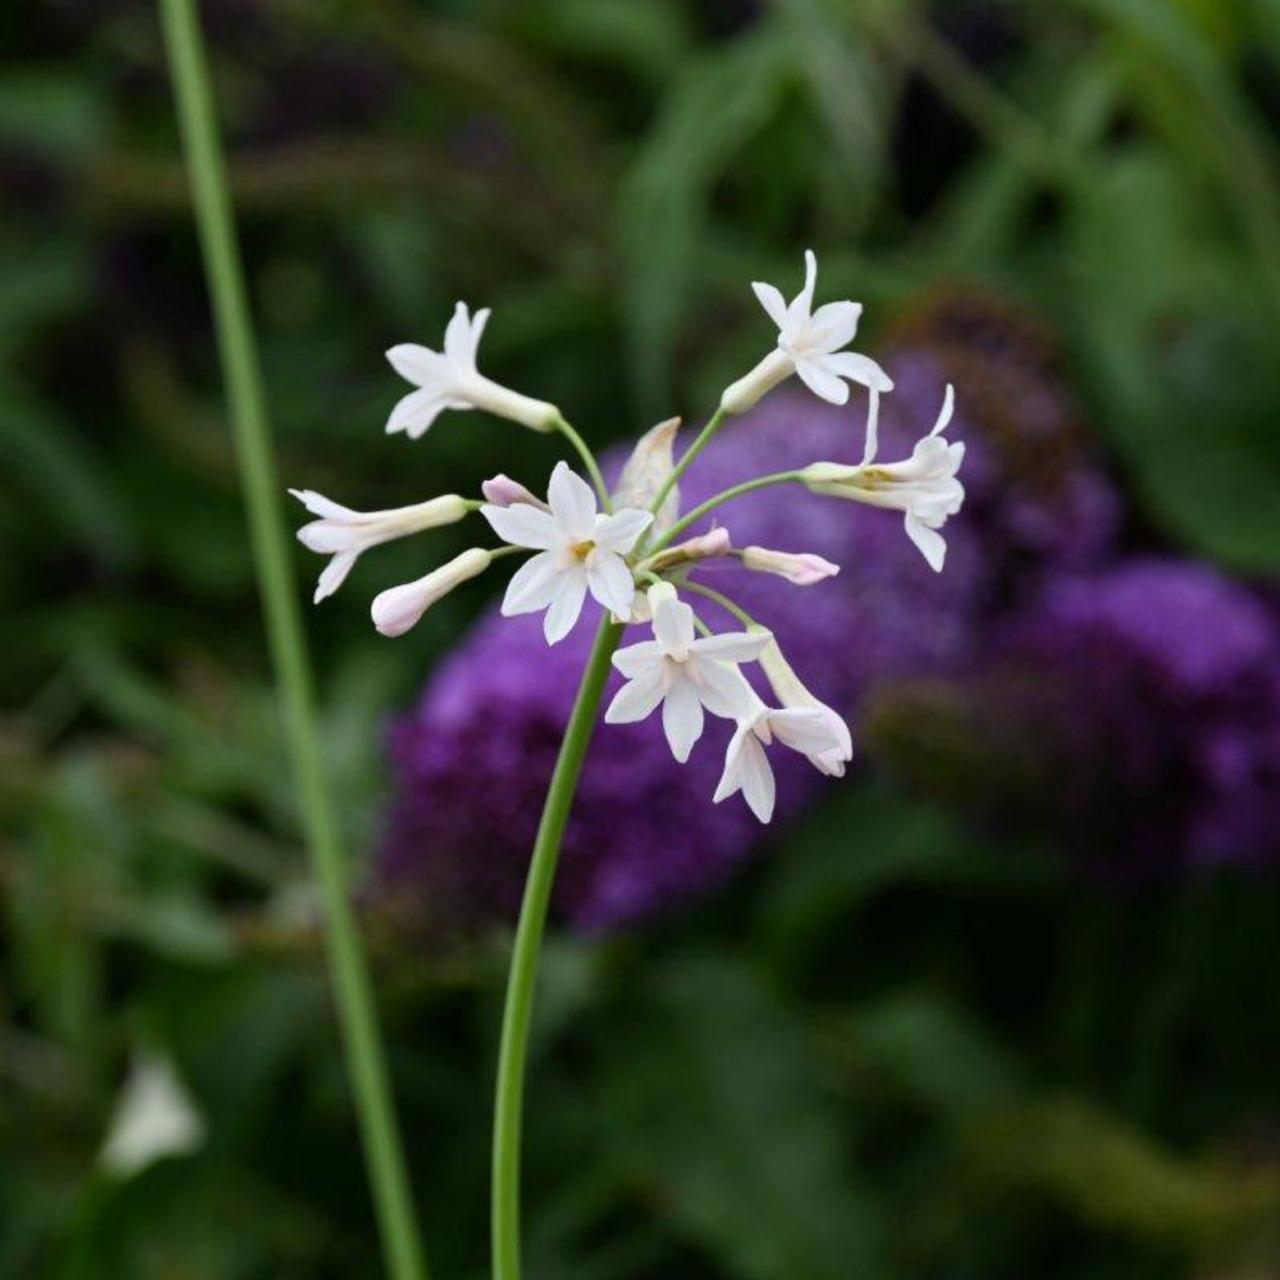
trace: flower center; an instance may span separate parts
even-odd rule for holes
[[[595,543],[591,540],[585,540],[570,544],[569,550],[573,557],[580,561],[584,562],[588,560],[595,548]]]

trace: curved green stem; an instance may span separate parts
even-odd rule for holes
[[[563,416],[556,418],[555,427],[571,444],[578,453],[584,464],[600,499],[603,510],[607,513],[612,511],[612,500],[595,456],[581,436]]]
[[[722,407],[717,409],[694,441],[683,454],[659,489],[649,509],[656,515],[669,495],[693,461],[724,424],[728,413]]]
[[[492,1161],[491,1225],[494,1280],[520,1280],[520,1162],[524,1080],[537,967],[563,834],[597,715],[612,657],[623,629],[605,614],[601,621],[565,733],[544,806],[532,856],[514,943],[503,1019],[496,1087]]]
[[[717,604],[748,628],[757,627],[761,625],[747,612],[724,594],[699,582],[687,580],[682,584],[684,589],[695,593]]]
[[[794,470],[768,474],[729,488],[714,496],[693,509],[662,536],[652,548],[647,549],[647,554],[651,556],[664,549],[696,522],[726,502],[743,495],[769,486],[800,481],[801,472]]]
[[[161,0],[160,5],[225,381],[265,621],[284,712],[304,833],[324,903],[329,967],[387,1271],[394,1280],[425,1280],[426,1273],[401,1142],[396,1124],[368,969],[350,902],[347,865],[321,754],[311,670],[291,570],[291,543],[274,463],[265,397],[227,186],[222,152],[200,28],[193,0]]]

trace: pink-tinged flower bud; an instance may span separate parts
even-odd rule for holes
[[[543,511],[550,511],[548,505],[524,486],[504,474],[500,473],[482,483],[481,488],[484,497],[491,505],[504,508],[517,504],[526,504]]]
[[[785,553],[757,546],[748,546],[742,553],[742,562],[747,569],[775,574],[798,586],[809,586],[839,573],[839,566],[815,554],[807,553]]]
[[[376,629],[385,636],[394,637],[404,634],[416,624],[426,610],[460,584],[484,571],[491,564],[492,554],[484,549],[472,548],[465,551],[446,564],[417,580],[388,589],[379,594],[372,603],[371,613]]]
[[[669,547],[656,554],[649,563],[649,567],[655,572],[661,573],[691,562],[725,556],[732,550],[731,538],[726,528],[716,527],[708,532]]]

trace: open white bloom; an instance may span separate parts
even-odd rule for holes
[[[736,669],[739,663],[755,660],[771,638],[767,630],[754,634],[743,632],[696,638],[692,609],[680,600],[669,583],[655,584],[647,593],[652,613],[654,638],[617,651],[612,663],[627,679],[604,714],[607,723],[630,723],[644,719],[662,703],[664,731],[676,761],[684,763],[704,730],[704,708],[715,715],[734,720],[751,711],[750,690]]]
[[[852,738],[847,723],[837,712],[810,692],[787,661],[776,641],[771,638],[759,657],[760,665],[775,696],[783,708],[812,708],[823,717],[836,744],[817,754],[806,753],[808,760],[821,772],[828,776],[843,777],[847,763],[852,757]]]
[[[459,301],[445,331],[443,353],[415,344],[398,344],[385,353],[395,372],[418,388],[401,399],[394,407],[385,426],[388,433],[405,431],[413,440],[423,435],[443,410],[481,409],[539,431],[552,431],[560,415],[556,406],[512,391],[479,373],[476,362],[478,345],[491,310],[484,308],[470,316],[465,304]]]
[[[800,474],[806,485],[815,493],[839,497],[904,512],[906,532],[935,571],[942,571],[947,544],[939,532],[948,518],[960,510],[965,491],[957,476],[966,450],[963,442],[949,442],[941,436],[951,419],[954,403],[953,388],[948,384],[941,412],[931,432],[917,443],[909,460],[877,466],[869,459],[857,467],[827,462],[813,463]]]
[[[624,559],[653,519],[651,513],[628,507],[611,514],[598,513],[595,491],[562,460],[554,469],[548,489],[548,512],[520,503],[505,507],[486,505],[480,510],[500,538],[510,544],[538,551],[512,577],[500,610],[505,617],[546,609],[544,632],[548,643],[555,644],[566,636],[578,619],[588,589],[598,602],[624,621],[630,618],[635,591],[632,571]]]
[[[332,556],[321,575],[312,600],[318,604],[339,588],[362,552],[376,545],[431,528],[456,522],[467,514],[467,503],[458,495],[446,495],[407,507],[369,512],[360,512],[341,505],[312,490],[289,490],[309,511],[320,518],[305,525],[298,530],[297,539],[311,551]]]
[[[893,382],[876,362],[859,353],[841,350],[854,340],[862,305],[851,301],[831,302],[812,311],[817,269],[816,258],[811,250],[805,250],[806,276],[804,287],[788,305],[776,286],[754,281],[752,287],[764,310],[778,327],[777,348],[722,393],[721,408],[728,413],[742,413],[794,372],[819,397],[838,406],[848,402],[850,381],[865,385],[875,392],[892,390]]]
[[[385,636],[397,637],[411,629],[420,619],[426,610],[460,584],[484,571],[491,564],[492,552],[481,548],[470,548],[440,567],[419,579],[385,590],[376,596],[372,604],[371,613],[376,629]]]
[[[169,1059],[151,1052],[142,1052],[135,1057],[124,1085],[98,1159],[100,1166],[108,1172],[123,1178],[131,1177],[153,1163],[166,1157],[189,1154],[201,1147],[205,1137],[205,1123]]]
[[[839,573],[841,567],[813,553],[786,553],[755,546],[748,546],[743,550],[741,558],[744,567],[750,570],[770,573],[784,578],[795,585],[808,586]]]
[[[772,818],[776,793],[775,778],[764,748],[776,737],[782,744],[807,756],[810,760],[827,758],[842,749],[842,739],[825,715],[814,707],[769,708],[753,694],[752,710],[740,718],[727,750],[723,773],[713,798],[717,804],[740,790],[751,810],[763,824]]]

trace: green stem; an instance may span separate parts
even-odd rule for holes
[[[687,580],[682,584],[684,589],[697,594],[719,605],[749,629],[760,625],[751,615],[724,594],[699,582]]]
[[[319,742],[311,672],[290,566],[291,544],[274,464],[259,363],[246,295],[202,38],[193,0],[159,0],[228,397],[266,627],[282,699],[305,836],[325,903],[329,966],[361,1130],[387,1270],[393,1280],[424,1280],[427,1274],[417,1230],[401,1144],[395,1122],[368,971],[349,899],[345,857],[325,779]]]
[[[555,427],[571,444],[578,453],[587,470],[600,499],[603,510],[607,513],[612,511],[611,497],[597,461],[592,451],[576,430],[567,420],[561,416],[556,419]]]
[[[726,502],[743,495],[769,486],[799,481],[801,472],[794,470],[768,474],[726,489],[693,509],[661,537],[654,546],[646,550],[646,555],[652,556],[664,549],[696,522]]]
[[[564,736],[547,795],[533,851],[514,943],[503,1019],[496,1087],[492,1164],[491,1224],[494,1280],[520,1280],[520,1160],[524,1081],[532,1007],[541,945],[563,835],[609,670],[610,660],[623,630],[605,614],[600,624]]]
[[[671,473],[660,487],[649,509],[656,515],[669,495],[696,457],[722,427],[728,413],[722,408],[718,408],[674,467]]]

